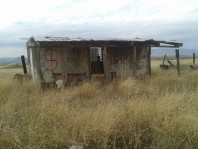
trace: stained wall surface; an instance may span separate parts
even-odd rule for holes
[[[104,69],[105,77],[107,81],[111,80],[116,77],[116,78],[121,79],[125,79],[125,78],[133,76],[146,75],[148,74],[148,48],[146,47],[105,47],[103,51],[103,55]]]
[[[39,72],[40,68],[39,70],[39,61],[37,53],[37,51],[36,47],[32,47],[30,48],[29,46],[27,53],[28,51],[28,72],[31,74],[33,82],[38,83],[42,80],[41,79]]]
[[[40,64],[41,72],[45,81],[48,82],[52,81],[52,74],[56,75],[57,74],[82,74],[87,74],[85,75],[89,76],[89,69],[90,65],[89,61],[89,48],[85,47],[56,47],[52,48],[41,48],[40,51]]]
[[[36,46],[38,47],[28,48],[29,57],[30,61],[30,69],[33,76],[34,81],[38,80],[38,81],[42,80],[46,82],[54,82],[54,75],[69,74],[85,74],[86,76],[90,76],[91,63],[90,62],[90,47],[42,47]],[[103,64],[105,80],[110,81],[115,78],[120,79],[125,79],[129,77],[135,76],[148,75],[149,73],[149,61],[148,57],[149,57],[148,53],[149,47],[101,47],[102,49]]]

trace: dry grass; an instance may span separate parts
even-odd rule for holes
[[[66,88],[59,93],[55,90],[49,90],[42,92],[38,86],[34,86],[29,82],[22,85],[12,83],[11,78],[15,70],[20,71],[20,69],[0,71],[0,148],[22,148],[26,149],[53,148],[68,148],[73,144],[82,144],[85,148],[92,149],[109,149],[152,148],[198,148],[198,72],[186,70],[182,72],[181,77],[177,77],[176,70],[164,71],[154,67],[152,77],[139,80],[130,79],[101,86],[91,83],[86,83],[81,86],[77,87]]]

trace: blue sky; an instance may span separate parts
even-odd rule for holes
[[[198,4],[198,0],[33,0],[7,0],[1,2],[0,9],[0,57],[14,57],[19,56],[22,54],[26,54],[25,40],[20,40],[20,38],[28,38],[32,36],[60,36],[79,37],[92,38],[97,37],[101,38],[105,37],[122,38],[133,38],[137,37],[144,38],[149,38],[167,40],[176,40],[184,43],[184,48],[186,48],[198,50]]]

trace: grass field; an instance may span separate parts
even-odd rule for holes
[[[15,69],[4,69],[0,68],[0,148],[29,149],[56,149],[68,148],[72,145],[77,144],[82,145],[88,149],[131,149],[148,148],[187,149],[198,148],[198,70],[192,70],[187,66],[192,63],[189,61],[181,62],[181,75],[179,78],[175,69],[167,70],[162,70],[158,67],[161,61],[152,61],[152,76],[139,80],[131,78],[127,80],[112,83],[101,86],[93,83],[86,83],[77,87],[66,88],[60,92],[56,90],[48,90],[43,92],[36,86],[29,82],[21,84],[16,84],[12,82],[12,76],[16,73],[22,73],[21,68]]]

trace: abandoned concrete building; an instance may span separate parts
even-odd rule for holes
[[[62,74],[67,74],[70,80],[86,78],[91,78],[94,76],[98,76],[102,77],[106,81],[110,81],[116,79],[122,79],[134,76],[140,76],[149,75],[151,72],[151,60],[150,62],[151,48],[154,47],[165,47],[178,48],[182,46],[182,43],[174,42],[163,41],[159,41],[151,39],[146,40],[137,38],[129,40],[130,39],[88,39],[78,38],[56,37],[46,37],[38,38],[32,37],[26,42],[27,48],[28,58],[29,72],[32,77],[34,82],[53,82]]]

